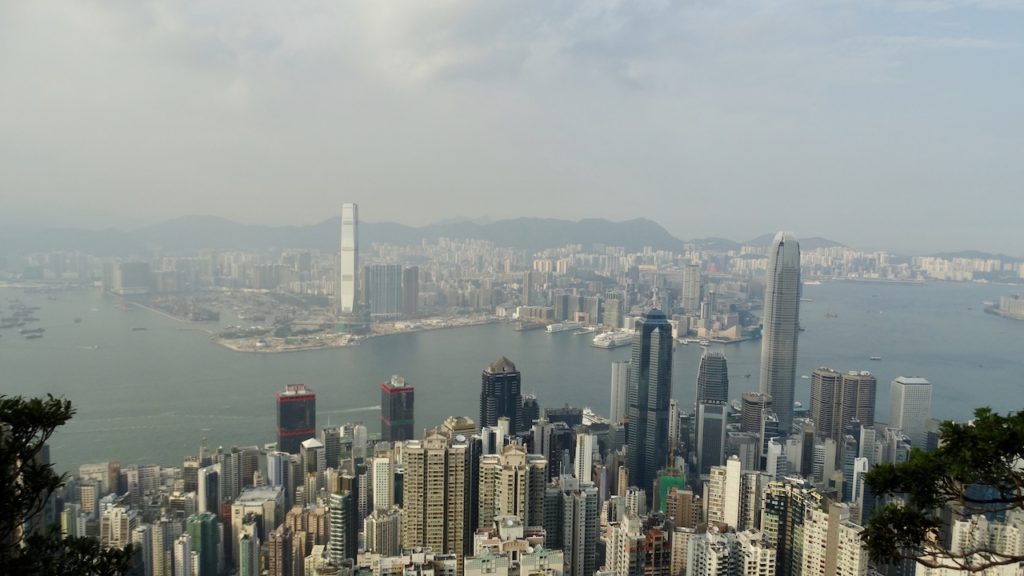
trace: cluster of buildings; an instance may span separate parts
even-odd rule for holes
[[[83,466],[47,510],[66,534],[96,536],[104,546],[136,545],[134,572],[145,576],[249,576],[384,575],[720,576],[913,574],[914,565],[872,566],[860,542],[864,524],[881,502],[864,482],[864,475],[878,463],[907,461],[912,449],[934,449],[938,437],[930,412],[931,384],[923,378],[899,377],[890,384],[890,423],[875,421],[877,382],[869,372],[820,368],[812,373],[810,409],[793,408],[799,315],[800,255],[796,238],[783,233],[775,238],[765,290],[763,353],[759,392],[745,393],[738,406],[729,403],[728,359],[722,351],[706,347],[695,380],[696,400],[692,410],[683,410],[671,394],[674,323],[659,309],[650,309],[634,322],[631,358],[612,365],[609,417],[569,406],[541,408],[537,397],[522,394],[521,371],[504,356],[482,369],[478,415],[450,417],[419,433],[415,420],[415,387],[398,375],[382,383],[379,437],[362,424],[317,427],[315,393],[301,384],[290,385],[277,394],[277,442],[271,445],[209,449],[205,444],[178,467],[119,465],[117,461]],[[1024,518],[1012,514],[1001,518],[965,517],[949,523],[948,545],[963,548],[981,541],[1005,551],[1024,551]],[[925,570],[929,576],[947,574],[937,568]],[[1012,565],[998,574],[1016,574]]]

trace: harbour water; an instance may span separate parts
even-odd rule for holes
[[[44,338],[28,340],[11,330],[0,331],[0,393],[31,395],[51,393],[72,399],[79,413],[50,442],[57,469],[73,469],[82,463],[118,458],[123,463],[177,465],[207,437],[211,446],[252,445],[275,440],[274,393],[289,383],[306,383],[318,396],[318,425],[362,420],[371,431],[378,430],[379,383],[398,373],[416,387],[416,426],[422,430],[453,413],[477,418],[481,368],[502,354],[512,359],[523,374],[523,390],[537,395],[542,406],[589,406],[599,413],[608,413],[610,362],[629,358],[629,346],[608,351],[589,346],[592,335],[516,331],[508,323],[373,338],[356,347],[283,354],[236,353],[211,343],[201,325],[190,325],[137,307],[124,307],[120,299],[94,291],[61,292],[54,299],[9,288],[0,290],[0,306],[12,297],[40,307],[38,325],[46,329]],[[904,285],[835,282],[805,287],[801,310],[802,332],[799,345],[799,373],[808,375],[816,366],[872,371],[879,380],[877,419],[887,418],[889,381],[900,375],[924,376],[934,383],[933,414],[940,418],[968,418],[977,405],[1004,410],[1024,409],[1024,323],[983,313],[983,303],[1013,290],[1002,286],[943,283]],[[757,387],[760,341],[727,345],[731,399]],[[700,346],[677,346],[673,382],[674,395],[687,410],[693,400]],[[797,378],[796,399],[807,405],[810,380]]]

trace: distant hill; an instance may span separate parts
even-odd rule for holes
[[[943,252],[929,255],[933,257],[948,259],[962,258],[967,259],[988,259],[999,260],[1005,262],[1022,262],[1023,260],[1019,258],[997,253],[992,253],[975,250],[966,250],[955,252]]]
[[[687,244],[692,244],[700,250],[717,251],[725,252],[739,249],[741,245],[740,243],[726,238],[710,237],[690,240]]]
[[[820,237],[813,237],[803,238],[797,237],[802,250],[813,250],[821,248],[843,247],[844,245],[838,242],[828,239]],[[762,235],[743,243],[744,245],[757,246],[767,246],[771,245],[775,237],[775,233],[771,233]]]
[[[188,216],[130,230],[78,230],[74,229],[0,230],[0,243],[7,252],[18,253],[54,250],[79,251],[100,256],[140,256],[150,252],[187,253],[202,249],[225,250],[306,249],[336,250],[339,242],[339,218],[335,217],[314,225],[300,226],[266,226],[242,224],[214,216]],[[647,245],[657,249],[679,251],[683,243],[652,220],[638,219],[617,222],[601,219],[586,219],[578,221],[532,218],[518,218],[481,224],[469,221],[452,221],[420,227],[412,227],[395,223],[360,223],[360,243],[413,244],[442,237],[489,240],[497,245],[535,251],[572,244],[602,244],[622,246],[631,251],[638,251]]]

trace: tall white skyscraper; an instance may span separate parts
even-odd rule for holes
[[[344,203],[342,207],[340,249],[340,268],[338,292],[338,309],[341,314],[350,314],[355,311],[358,280],[357,276],[359,267],[358,240],[358,206],[354,203]]]
[[[627,359],[627,361],[617,361],[612,363],[611,386],[610,420],[615,424],[619,424],[623,422],[626,416],[627,398],[628,374],[630,363]]]
[[[591,481],[593,465],[593,454],[596,443],[596,436],[591,434],[577,434],[576,439],[576,449],[574,466],[576,478],[581,481]]]
[[[799,324],[800,268],[800,250],[798,241],[791,233],[779,232],[775,237],[770,251],[763,310],[763,326],[760,374],[760,392],[771,396],[774,409],[779,421],[779,429],[785,435],[789,435],[792,425]]]
[[[740,460],[735,456],[731,456],[724,466],[713,466],[710,471],[709,479],[705,485],[705,517],[708,522],[718,522],[726,524],[733,528],[739,528],[739,520],[742,470]]]
[[[922,449],[927,448],[927,428],[928,422],[931,417],[931,408],[932,386],[929,381],[923,378],[907,377],[899,377],[892,381],[890,391],[890,427],[901,429],[909,439],[913,448]]]
[[[389,511],[395,502],[394,491],[394,484],[393,473],[394,464],[391,452],[371,458],[372,466],[371,470],[373,485],[373,510]]]

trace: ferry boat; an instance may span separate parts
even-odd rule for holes
[[[599,334],[593,338],[591,345],[596,348],[611,349],[632,344],[633,335],[631,332],[617,331],[615,332],[607,332]]]
[[[562,323],[557,323],[551,324],[546,327],[546,332],[550,334],[578,329],[578,328],[582,327],[582,323],[576,322],[564,322]]]

